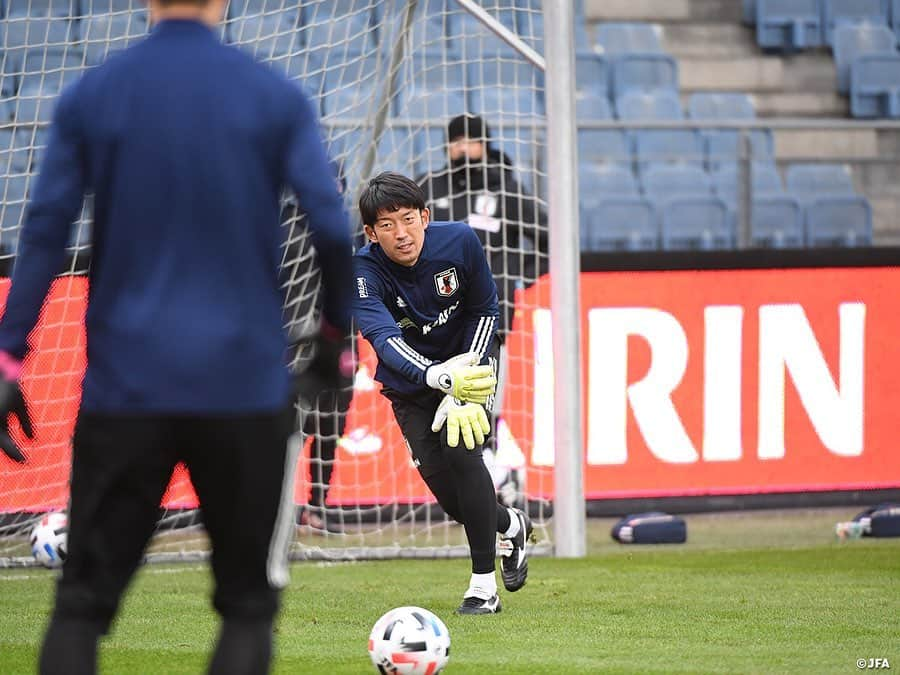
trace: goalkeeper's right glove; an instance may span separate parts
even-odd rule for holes
[[[30,418],[19,383],[22,366],[21,361],[6,352],[0,351],[0,449],[12,460],[23,464],[26,460],[24,455],[9,433],[9,419],[11,413],[17,417],[24,433],[30,439],[34,439],[34,433]]]
[[[426,370],[425,377],[427,385],[464,402],[471,402],[484,405],[495,391],[496,383],[492,367],[488,365],[480,366],[478,354],[474,352],[467,352],[451,358],[443,362],[431,364]]]
[[[447,428],[447,444],[454,448],[458,446],[460,434],[467,449],[474,450],[477,445],[483,445],[485,438],[490,431],[490,424],[483,406],[476,403],[462,403],[447,394],[440,404],[433,419],[431,430],[438,433],[446,421]]]

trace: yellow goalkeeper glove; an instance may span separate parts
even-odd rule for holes
[[[483,445],[485,439],[491,428],[484,407],[476,403],[467,403],[461,402],[448,395],[444,397],[435,414],[431,427],[433,432],[439,432],[446,421],[447,428],[447,442],[450,447],[458,447],[460,434],[467,449],[474,450],[477,445]]]
[[[439,363],[435,363],[429,366],[425,375],[427,385],[461,401],[485,404],[495,391],[496,383],[492,367],[487,365],[478,365],[479,358],[476,352],[466,352]]]

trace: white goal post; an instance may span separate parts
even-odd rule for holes
[[[319,109],[330,154],[344,180],[348,207],[358,223],[354,202],[366,178],[390,168],[415,178],[446,172],[451,183],[467,171],[468,184],[449,197],[427,195],[434,210],[474,213],[473,227],[483,228],[495,278],[510,289],[507,375],[495,449],[488,461],[502,501],[527,507],[536,524],[538,554],[584,555],[584,495],[581,480],[582,449],[578,288],[578,198],[575,148],[572,4],[567,0],[461,0],[231,0],[221,37],[296,80]],[[298,468],[295,497],[299,512],[292,557],[335,559],[466,556],[464,532],[438,509],[415,471],[385,399],[377,391],[372,350],[362,341],[353,399],[333,463],[316,457],[308,440]],[[7,0],[3,19],[0,225],[0,263],[9,275],[30,186],[40,168],[50,113],[60,88],[113,52],[137,41],[149,31],[143,0]],[[0,474],[0,567],[32,563],[26,534],[45,511],[66,509],[71,437],[85,363],[83,325],[86,293],[84,266],[90,252],[90,203],[72,235],[70,273],[57,279],[35,332],[24,385],[39,430],[27,466],[4,466]],[[186,473],[178,471],[161,507],[160,525],[148,551],[148,560],[190,560],[208,554],[200,513]],[[301,333],[312,313],[319,286],[302,218],[286,204],[283,266],[288,329]],[[447,121],[461,113],[479,114],[488,124],[491,169],[448,165]],[[315,480],[321,482],[323,461],[333,468],[323,511],[309,509]],[[308,515],[324,515],[331,528],[314,527]]]

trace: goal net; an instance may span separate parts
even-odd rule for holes
[[[547,271],[546,178],[543,74],[496,33],[499,24],[540,53],[544,32],[539,0],[484,0],[476,4],[490,17],[486,24],[456,0],[232,0],[220,37],[281,71],[305,90],[319,110],[330,155],[340,173],[351,218],[362,233],[354,203],[365,180],[383,170],[396,170],[425,184],[433,218],[467,220],[481,237],[500,291],[505,334],[504,385],[488,463],[502,501],[528,509],[535,522],[540,550],[550,551],[548,520],[552,515],[552,421],[545,412],[552,409],[552,369],[546,287],[533,282]],[[373,378],[376,360],[370,346],[358,339],[359,362],[343,433],[320,426],[325,452],[308,436],[297,468],[295,558],[440,557],[467,555],[464,533],[436,505],[416,472],[390,409]],[[2,104],[4,121],[0,129],[3,174],[0,252],[5,297],[31,183],[40,168],[51,111],[60,88],[115,51],[138,41],[149,31],[144,3],[134,0],[9,0],[3,20]],[[0,566],[31,563],[27,534],[43,512],[66,509],[72,434],[85,364],[86,271],[90,254],[90,201],[72,232],[69,264],[54,285],[33,337],[23,385],[38,429],[35,442],[23,442],[30,462],[20,466],[0,461]],[[286,328],[298,335],[314,324],[319,282],[302,212],[298,214],[288,195],[285,203],[283,272]],[[206,555],[201,513],[187,473],[178,468],[162,503],[159,527],[148,552],[149,559],[183,559]],[[487,127],[465,123],[470,136],[477,132],[488,149],[485,158],[450,161],[447,122],[464,112],[480,116]],[[337,444],[333,460],[327,449],[329,439]]]

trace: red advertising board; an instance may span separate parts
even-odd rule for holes
[[[581,276],[585,491],[589,499],[900,488],[900,453],[895,450],[900,404],[900,315],[894,306],[900,294],[900,269],[883,267],[704,271],[590,272]],[[85,281],[77,278],[57,280],[33,340],[34,349],[25,369],[25,389],[36,419],[37,439],[26,444],[30,463],[20,467],[0,456],[0,511],[33,510],[65,504],[69,448],[84,367]],[[553,380],[548,278],[521,294],[515,328],[508,341],[510,371],[503,408],[511,437],[527,468],[529,493],[552,498]],[[386,400],[367,374],[374,373],[375,359],[368,345],[362,344],[360,376],[336,464],[329,500],[342,505],[427,500],[427,489],[418,478]],[[176,475],[165,502],[170,506],[191,506],[196,500],[184,473]],[[307,459],[298,468],[297,502],[307,501]]]

